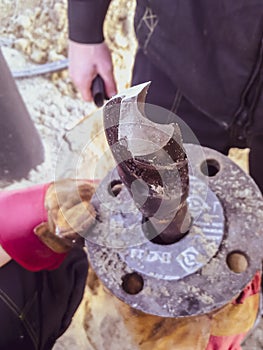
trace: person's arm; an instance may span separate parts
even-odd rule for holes
[[[111,0],[68,0],[68,13],[69,35],[69,39],[76,42],[84,44],[96,44],[104,42],[103,27],[104,20]]]
[[[110,1],[111,0],[68,0],[68,12],[69,42],[68,52],[69,60],[69,74],[74,84],[81,94],[84,100],[88,101],[92,101],[91,87],[93,79],[99,74],[103,79],[107,96],[111,97],[116,94],[116,85],[113,73],[113,68],[111,54],[108,47],[104,41],[103,28],[104,21]]]
[[[40,241],[33,231],[36,225],[47,220],[47,213],[44,207],[44,202],[45,194],[49,185],[45,184],[36,186],[23,190],[4,191],[0,193],[0,220],[1,224],[0,235],[0,244],[3,250],[13,259],[25,268],[32,271],[37,271],[43,269],[52,269],[58,267],[65,257],[65,254],[59,254],[55,253]]]
[[[51,270],[60,266],[69,250],[78,243],[83,244],[79,241],[81,230],[85,231],[94,223],[96,214],[94,209],[89,203],[94,191],[94,186],[88,181],[83,181],[67,179],[50,184],[37,185],[23,190],[4,191],[0,193],[0,222],[1,224],[0,235],[0,267],[12,259],[25,268],[32,271],[37,271],[46,269]],[[1,251],[5,251],[2,255]]]

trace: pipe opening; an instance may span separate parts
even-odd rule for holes
[[[161,233],[163,232],[157,232],[156,228],[154,226],[149,219],[150,218],[143,217],[142,222],[142,229],[145,236],[149,241],[155,244],[162,245],[169,245],[173,244],[177,242],[182,238],[189,233],[189,230],[179,235],[180,234],[174,235],[166,235]]]

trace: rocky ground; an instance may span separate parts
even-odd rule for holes
[[[29,178],[15,184],[10,187],[24,187],[30,184],[49,180],[53,180],[54,176],[70,175],[72,169],[65,170],[60,163],[61,148],[67,147],[63,138],[66,132],[71,137],[71,129],[86,116],[88,121],[89,137],[99,134],[101,129],[101,116],[93,104],[83,102],[69,80],[67,70],[48,75],[16,80],[20,91],[43,141],[45,149],[45,162],[30,173]],[[66,0],[0,0],[0,43],[11,70],[21,70],[49,62],[65,59],[67,55],[67,35]],[[89,350],[135,350],[116,310],[114,301],[110,295],[105,292],[91,272],[83,300],[68,331],[58,341],[55,347],[56,350],[72,349]],[[106,39],[112,51],[115,65],[115,74],[119,90],[126,88],[130,83],[131,70],[136,44],[134,40],[132,25],[132,16],[135,0],[113,0],[109,11],[105,27]],[[243,350],[256,350],[263,349],[263,323],[261,322],[243,346]],[[86,174],[93,175],[91,170],[102,154],[97,150],[104,147],[100,137],[98,147],[90,147],[90,158],[89,169]],[[247,157],[248,151],[231,150],[230,157],[247,170]],[[96,176],[101,177],[106,171],[108,166],[96,168]]]

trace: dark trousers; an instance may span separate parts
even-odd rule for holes
[[[12,260],[4,266],[0,268],[0,324],[1,328],[0,345],[0,350],[51,350],[56,340],[67,329],[78,306],[81,301],[85,287],[88,267],[87,257],[85,252],[81,249],[72,249],[60,267],[55,270],[49,271],[31,272],[23,268]]]
[[[182,131],[184,142],[189,143],[196,143],[188,128],[183,124],[186,123],[196,137],[201,145],[214,149],[222,153],[227,155],[230,148],[239,146],[235,139],[233,139],[231,129],[226,125],[220,121],[214,120],[198,109],[188,100],[182,94],[168,77],[156,66],[151,63],[140,49],[136,56],[133,71],[133,75],[132,84],[134,85],[148,81],[151,81],[146,100],[147,103],[160,106],[174,113],[161,113],[161,117],[146,110],[147,116],[154,121],[160,123],[165,123],[178,122]],[[252,132],[245,141],[244,147],[250,147],[249,162],[250,174],[257,184],[263,193],[263,164],[261,160],[263,149],[263,134]]]

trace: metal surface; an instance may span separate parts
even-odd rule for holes
[[[224,220],[223,209],[217,197],[208,189],[207,197],[205,203],[200,195],[200,190],[207,190],[205,185],[195,177],[190,177],[190,192],[187,200],[193,221],[189,231],[180,241],[173,244],[165,245],[158,244],[147,241],[138,247],[130,247],[120,253],[121,259],[126,262],[129,267],[138,272],[157,279],[170,280],[178,280],[195,272],[207,263],[217,252],[223,238],[224,230]],[[138,233],[142,228],[138,227]]]
[[[190,196],[188,201],[191,213],[194,218],[194,222],[189,234],[179,242],[164,246],[148,242],[141,228],[141,215],[132,202],[127,199],[127,194],[123,188],[116,197],[110,196],[104,181],[94,199],[99,215],[99,221],[86,239],[91,263],[99,277],[112,293],[129,305],[146,313],[166,317],[178,317],[208,313],[226,304],[239,294],[257,271],[261,269],[262,234],[261,225],[263,221],[263,209],[261,193],[251,178],[229,159],[215,151],[203,148],[211,176],[204,175],[204,159],[199,151],[200,147],[193,145],[185,145],[187,156],[195,161],[191,163],[192,173],[199,179],[191,178]],[[202,184],[209,180],[209,189],[206,204],[201,206],[201,212],[194,217]],[[246,262],[243,272],[236,273],[233,267],[229,265],[229,257],[232,253],[236,253]],[[141,286],[133,293],[125,287],[124,282],[132,276]],[[104,180],[108,183],[115,183],[116,177],[114,173]],[[119,206],[122,210],[122,215],[115,210]],[[221,244],[222,232],[224,226],[224,235]],[[222,215],[222,207],[224,212],[225,224]],[[204,245],[200,244],[204,238]],[[185,246],[179,250],[178,246]],[[183,240],[190,239],[187,243]]]
[[[180,241],[174,244],[164,245],[154,243],[154,235],[148,239],[149,235],[142,216],[138,208],[133,208],[130,213],[123,204],[133,200],[132,199],[126,187],[122,186],[120,191],[115,198],[109,190],[111,184],[121,182],[116,169],[114,170],[101,183],[96,196],[93,200],[99,214],[103,212],[103,221],[108,223],[108,229],[106,238],[101,232],[101,227],[103,223],[97,225],[92,234],[93,241],[102,246],[119,247],[127,247],[119,252],[122,260],[133,270],[149,276],[166,280],[177,280],[195,272],[207,263],[216,253],[223,238],[224,230],[224,218],[223,209],[218,199],[206,185],[194,176],[190,176],[190,192],[187,200],[193,222],[188,234],[183,237]],[[116,239],[116,229],[118,226],[118,242]],[[120,221],[121,219],[122,229],[120,229]]]
[[[116,162],[119,175],[145,219],[158,234],[158,239],[166,244],[178,241],[187,233],[191,222],[186,201],[189,191],[188,160],[184,150],[181,132],[177,124],[173,123],[167,125],[154,123],[145,117],[145,98],[150,83],[144,83],[129,89],[119,96],[114,97],[103,107],[105,133],[111,150]],[[160,112],[156,106],[156,113]]]

